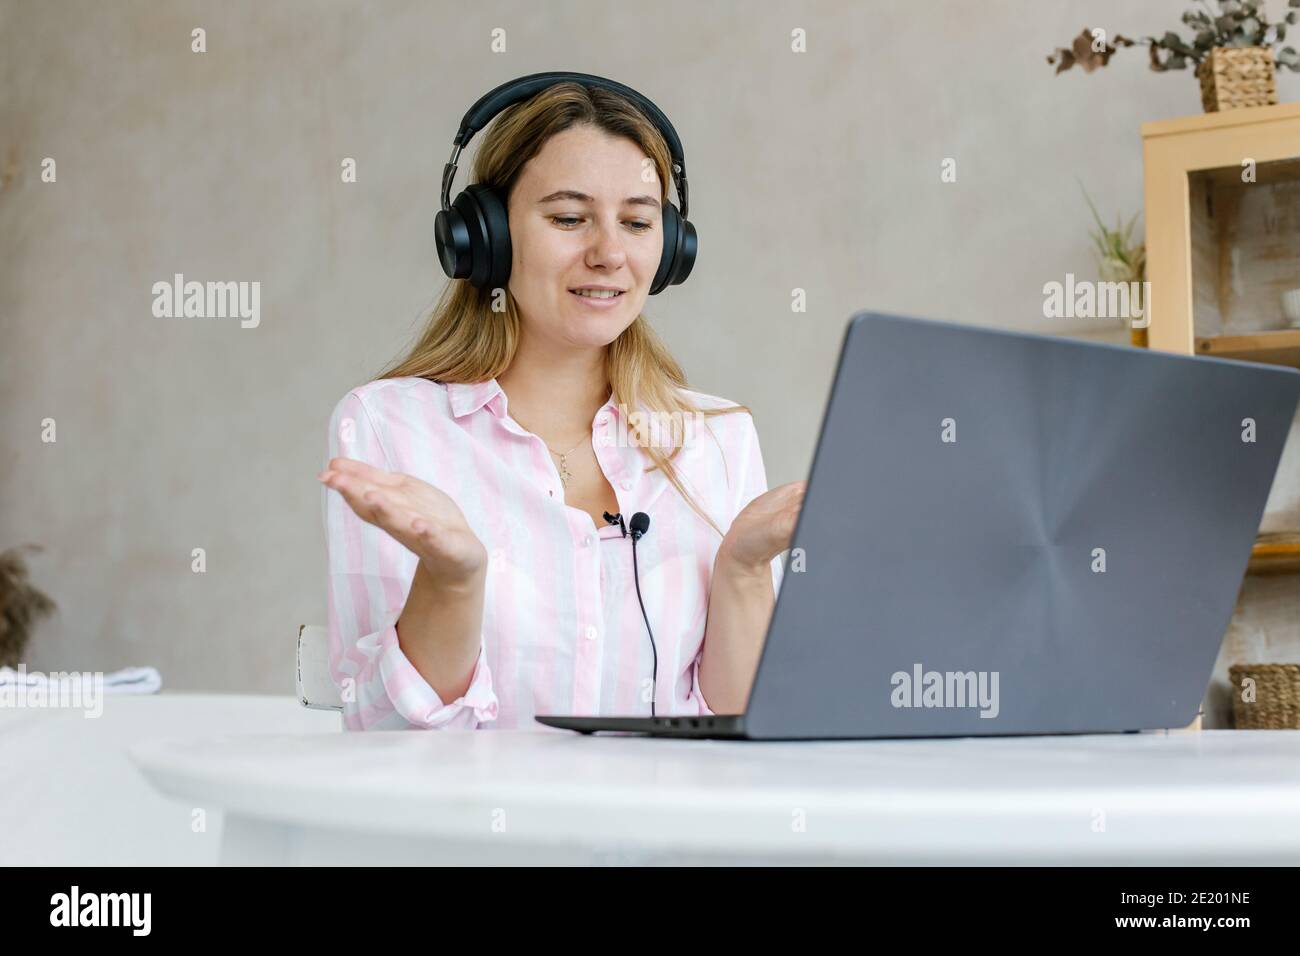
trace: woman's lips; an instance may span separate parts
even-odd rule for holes
[[[603,297],[599,298],[587,296],[583,296],[569,289],[569,294],[573,296],[579,303],[587,307],[599,310],[607,310],[616,307],[621,301],[626,292],[621,292],[617,295],[610,297]]]

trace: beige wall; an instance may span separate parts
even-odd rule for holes
[[[171,689],[289,691],[295,625],[325,619],[319,485],[328,412],[346,389],[369,379],[408,339],[443,281],[431,238],[441,167],[460,116],[481,93],[510,77],[558,67],[612,76],[645,92],[671,116],[685,142],[702,253],[690,282],[650,301],[648,312],[699,387],[754,407],[773,485],[805,475],[846,316],[863,307],[1037,331],[1089,331],[1042,318],[1043,282],[1093,272],[1077,176],[1110,216],[1141,206],[1140,122],[1200,111],[1193,76],[1150,74],[1142,51],[1126,51],[1104,72],[1054,77],[1043,56],[1088,23],[1141,35],[1174,26],[1185,0],[1151,2],[1038,0],[986,2],[658,3],[85,3],[2,1],[0,12],[0,547],[32,539],[48,549],[32,560],[34,577],[63,608],[38,634],[30,664],[43,670],[156,664]],[[178,272],[190,278],[261,281],[261,324],[153,318],[151,285]],[[1300,660],[1295,578],[1271,585],[1268,613],[1249,619],[1274,654]],[[1296,442],[1287,454],[1292,480],[1270,508],[1300,511]],[[360,181],[340,183],[341,158],[356,157]],[[792,288],[807,290],[809,312],[791,315]],[[943,158],[958,160],[958,183],[939,182]],[[189,52],[193,27],[206,28],[208,53]],[[808,53],[790,53],[790,31],[807,30]],[[42,158],[56,158],[58,183],[40,182]],[[1284,73],[1282,99],[1300,99],[1300,81]],[[57,443],[40,442],[42,419],[57,420]],[[206,548],[207,573],[190,572],[194,547]],[[490,32],[505,29],[507,53],[490,53]]]

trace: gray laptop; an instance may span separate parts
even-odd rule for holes
[[[576,730],[755,739],[823,739],[1115,732],[1186,726],[1195,718],[1212,675],[1300,394],[1298,370],[860,312],[848,324],[804,499],[747,709],[741,715],[629,717],[537,716],[543,724]]]

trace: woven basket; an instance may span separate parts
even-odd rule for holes
[[[1207,112],[1277,104],[1276,69],[1271,49],[1266,47],[1215,47],[1196,69],[1196,74],[1200,82],[1203,108]]]
[[[1240,664],[1229,667],[1229,677],[1232,689],[1233,722],[1238,729],[1300,729],[1300,664]],[[1246,679],[1254,680],[1254,702],[1243,701],[1243,684]]]

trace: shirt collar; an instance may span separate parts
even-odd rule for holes
[[[485,381],[476,383],[446,383],[452,414],[457,418],[471,414],[486,406],[498,418],[504,417],[507,410],[507,396],[495,377]],[[601,408],[601,412],[608,411],[617,418],[620,414],[620,410],[612,395]],[[639,403],[639,407],[644,408],[644,403]]]
[[[468,415],[487,405],[494,415],[501,417],[505,415],[506,395],[495,378],[476,383],[447,383],[447,388],[451,410],[454,416],[458,418]]]

